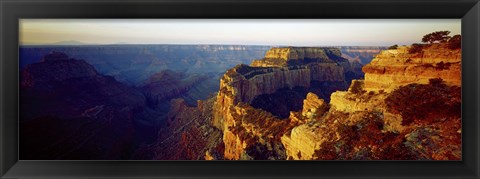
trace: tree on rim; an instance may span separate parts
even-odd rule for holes
[[[422,38],[422,42],[431,44],[437,42],[447,42],[450,38],[449,33],[450,35],[450,31],[438,31],[434,32],[427,34]]]

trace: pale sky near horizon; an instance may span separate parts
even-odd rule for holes
[[[275,45],[308,46],[389,46],[394,44],[407,45],[420,42],[423,35],[434,31],[447,30],[451,31],[450,35],[461,34],[461,19],[354,19],[255,19],[250,20],[242,19],[202,19],[198,20],[190,19],[20,19],[19,26],[20,45],[35,44],[49,44],[62,41],[77,41],[85,43],[106,44],[124,43],[129,44],[228,44],[251,45]]]

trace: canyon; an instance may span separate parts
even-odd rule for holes
[[[444,43],[427,44],[418,52],[411,53],[412,46],[400,46],[395,49],[387,49],[383,47],[285,47],[201,45],[184,46],[150,45],[134,47],[127,46],[37,47],[21,47],[21,58],[38,58],[21,64],[20,85],[21,100],[20,108],[29,112],[21,114],[20,137],[27,141],[20,144],[21,157],[37,159],[124,159],[147,160],[455,160],[461,159],[461,49],[453,49]],[[96,55],[88,52],[99,49]],[[107,60],[99,60],[111,53]]]
[[[127,44],[123,45],[94,45],[72,46],[49,45],[47,46],[20,46],[20,69],[29,64],[37,62],[45,55],[53,51],[63,52],[73,58],[78,59],[82,59],[96,68],[98,72],[105,75],[112,76],[117,80],[124,83],[137,86],[142,84],[154,74],[164,70],[168,70],[193,74],[203,73],[223,74],[225,70],[241,63],[249,63],[253,59],[262,57],[269,47],[265,46],[229,45],[132,45]]]
[[[213,122],[215,126],[223,131],[223,141],[225,144],[225,149],[224,158],[229,159],[254,158],[257,157],[258,153],[249,153],[250,148],[265,148],[263,152],[269,153],[263,158],[278,159],[285,158],[284,150],[279,137],[296,123],[289,120],[282,120],[266,111],[250,106],[251,101],[257,96],[261,94],[270,94],[282,88],[292,88],[297,86],[306,87],[310,87],[311,81],[326,82],[341,82],[346,86],[343,63],[348,61],[341,57],[338,49],[324,48],[313,48],[287,47],[285,48],[273,48],[267,52],[265,58],[261,60],[254,61],[251,66],[237,66],[230,70],[228,70],[220,82],[220,89],[213,107],[214,111]],[[305,99],[302,95],[300,100]],[[293,96],[288,96],[288,98],[293,98]]]
[[[114,45],[33,45],[19,46],[19,66],[22,71],[29,64],[41,62],[42,58],[52,52],[61,52],[67,54],[70,58],[81,59],[94,67],[101,75],[110,76],[122,83],[139,88],[146,97],[147,102],[150,107],[163,111],[165,117],[169,109],[169,101],[179,97],[185,100],[189,106],[195,106],[198,100],[206,100],[219,90],[219,81],[225,71],[239,64],[249,64],[256,59],[261,59],[271,47],[267,46],[242,45],[156,45],[118,44]],[[374,55],[376,49],[385,47],[341,47],[343,54],[347,53],[349,57],[358,58],[360,54],[353,54],[357,48],[361,48],[364,52],[360,56],[368,57]],[[351,63],[352,69],[346,72],[347,85],[354,79],[363,78],[362,64],[352,61]],[[267,101],[258,100],[254,103],[260,106]],[[163,75],[168,76],[175,76],[175,78],[160,79]]]
[[[461,79],[460,70],[461,62],[460,49],[450,49],[444,44],[432,44],[415,53],[408,52],[411,46],[401,46],[396,49],[384,50],[362,69],[365,74],[365,79],[352,80],[348,88],[339,88],[331,92],[329,100],[323,99],[322,88],[312,89],[312,84],[320,82],[341,82],[345,84],[345,71],[350,67],[341,64],[345,60],[336,48],[302,48],[296,47],[274,48],[267,52],[265,58],[253,61],[251,65],[238,65],[226,72],[221,80],[218,94],[200,107],[189,111],[211,109],[204,124],[196,127],[204,129],[205,137],[215,137],[214,144],[206,143],[195,156],[194,159],[221,160],[457,160],[461,159]],[[285,95],[291,101],[273,101],[272,108],[282,108],[287,103],[300,103],[295,110],[290,110],[288,116],[280,116],[271,111],[253,105],[257,98],[266,95],[273,98]],[[191,144],[196,144],[197,140],[191,137],[186,139]],[[217,132],[209,136],[206,129]],[[172,128],[185,127],[173,125]],[[179,120],[191,120],[183,118]]]
[[[151,127],[159,113],[148,108],[145,104],[146,99],[140,91],[132,87],[119,82],[112,77],[99,74],[93,66],[84,61],[71,58],[62,52],[53,52],[44,56],[40,62],[27,65],[21,72],[20,79],[20,110],[26,112],[20,112],[20,158],[37,159],[128,159],[132,152],[132,147],[151,139],[145,136],[153,135],[155,131],[151,130]]]
[[[250,64],[253,60],[262,58],[272,46],[238,45],[167,45],[157,44],[148,45],[126,44],[124,45],[36,45],[25,45],[19,47],[20,69],[22,69],[29,64],[39,62],[42,57],[53,51],[62,52],[69,55],[71,58],[82,59],[94,66],[99,73],[106,75],[115,77],[118,81],[132,85],[140,85],[154,74],[164,70],[189,73],[212,73],[221,76],[226,70],[231,68],[238,64]],[[345,46],[340,48],[343,56],[353,62],[356,59],[367,59],[371,60],[379,51],[379,49],[385,49],[385,47],[372,46],[368,47]],[[361,65],[368,64],[367,60],[361,60]]]

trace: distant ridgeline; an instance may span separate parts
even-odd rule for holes
[[[250,64],[253,59],[259,59],[263,57],[270,46],[232,45],[129,45],[75,45],[21,46],[19,50],[20,52],[20,69],[22,69],[28,64],[39,62],[43,56],[48,54],[53,51],[62,52],[75,59],[83,59],[88,63],[94,66],[99,73],[112,76],[122,82],[135,85],[140,85],[147,80],[152,74],[165,70],[169,70],[190,73],[212,73],[216,75],[221,75],[228,69],[233,67],[238,64]],[[362,65],[368,63],[383,47],[353,47],[340,47],[342,56],[352,62],[360,62],[351,64],[354,68],[361,69]]]
[[[383,50],[387,50],[387,47],[379,46],[335,46],[335,48],[339,48],[342,53],[342,56],[350,61],[356,61],[363,65],[370,63],[373,58]]]
[[[252,59],[263,57],[265,51],[270,48],[266,46],[219,45],[85,45],[83,46],[24,46],[20,47],[20,68],[22,69],[28,64],[39,62],[42,57],[53,51],[62,52],[73,58],[79,59],[83,59],[88,63],[94,66],[101,74],[113,76],[119,81],[135,85],[139,85],[146,81],[152,74],[165,70],[170,70],[189,73],[211,73],[219,75],[229,68],[241,63],[250,63]]]

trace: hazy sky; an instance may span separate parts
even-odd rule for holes
[[[119,43],[138,44],[234,44],[257,45],[281,45],[304,46],[369,45],[380,45],[387,46],[395,44],[406,45],[421,41],[422,36],[433,31],[450,30],[452,35],[461,33],[461,19],[455,19],[375,20],[340,20],[336,19],[290,20],[273,19],[255,20],[225,20],[159,19],[155,20],[139,19],[67,19],[20,19],[20,44],[47,44],[62,41],[78,41],[86,43],[111,44]]]

